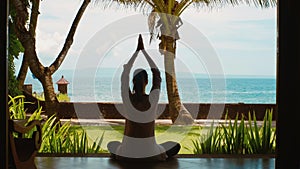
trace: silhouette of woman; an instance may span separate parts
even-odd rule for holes
[[[160,91],[161,81],[160,72],[158,68],[151,58],[144,49],[143,43],[141,35],[139,35],[138,45],[137,49],[126,65],[124,65],[124,69],[121,76],[121,91],[125,114],[125,128],[122,143],[117,141],[109,142],[107,146],[112,158],[122,160],[135,160],[139,159],[146,160],[152,160],[163,161],[177,154],[181,148],[180,144],[172,141],[168,141],[161,144],[157,144],[154,133],[155,125],[155,121]],[[131,92],[129,85],[129,74],[135,60],[138,55],[139,51],[142,51],[152,71],[152,87],[148,96],[145,91],[148,81],[148,75],[145,69],[135,69],[133,77],[133,88]]]

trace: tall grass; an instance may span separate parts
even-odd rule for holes
[[[31,116],[28,117],[26,112],[24,104],[26,103],[30,104],[29,102],[25,102],[25,96],[23,95],[12,97],[9,95],[10,100],[9,100],[8,104],[9,110],[9,115],[10,119],[17,120],[23,120],[27,119],[25,126],[30,122],[34,120],[40,120],[42,119],[41,115],[42,111],[42,109],[39,105],[38,107]],[[35,126],[33,129],[23,135],[24,138],[28,138],[32,137],[33,133],[33,132],[37,130]],[[13,135],[16,137],[18,137],[17,133]]]
[[[222,152],[220,138],[221,136],[218,128],[219,127],[215,128],[213,123],[212,123],[207,134],[201,135],[199,139],[196,139],[192,140],[192,144],[194,147],[194,149],[192,150],[194,154],[213,154],[220,153]],[[186,147],[185,147],[185,148],[189,149]]]
[[[104,131],[102,134],[100,138],[96,139],[96,141],[91,144],[91,141],[84,130],[74,130],[72,131],[70,130],[71,126],[70,122],[67,122],[61,125],[60,122],[56,122],[56,118],[53,114],[43,125],[42,131],[43,139],[42,145],[39,151],[41,153],[70,153],[77,154],[96,153],[100,153],[105,152],[101,147],[102,142],[104,137]]]
[[[24,107],[25,103],[25,96],[21,95],[13,97],[9,95],[10,100],[9,100],[8,104],[9,108],[9,115],[10,119],[25,119],[26,117],[26,111]]]
[[[104,131],[101,136],[101,137],[96,139],[93,143],[94,144],[89,145],[89,140],[87,134],[84,130],[82,130],[78,132],[78,130],[73,130],[71,137],[68,137],[69,151],[71,153],[79,153],[83,154],[90,153],[97,153],[106,152],[101,147],[104,137]]]
[[[42,123],[42,141],[41,146],[39,150],[40,153],[95,153],[107,152],[101,148],[101,146],[104,137],[104,133],[92,143],[92,140],[89,138],[84,130],[73,130],[73,132],[70,131],[71,125],[69,121],[63,124],[56,120],[56,118],[54,115],[47,118],[44,122],[41,116],[42,111],[42,107],[38,106],[37,110],[29,116],[26,112],[24,103],[32,104],[24,101],[26,96],[21,95],[14,97],[9,96],[10,100],[8,103],[9,109],[10,119],[27,119],[27,123],[33,120],[40,120]],[[33,132],[37,129],[33,128],[30,132],[26,133],[25,137],[31,137]]]
[[[276,128],[272,128],[272,110],[266,110],[262,125],[263,126],[259,126],[256,119],[255,112],[252,118],[250,111],[248,115],[249,120],[247,122],[242,114],[241,120],[238,120],[238,114],[232,123],[232,119],[227,119],[227,114],[224,121],[228,123],[220,125],[222,126],[213,127],[213,122],[208,132],[198,138],[192,140],[192,148],[184,147],[195,154],[270,154],[275,153],[276,144]]]
[[[244,117],[242,114],[242,118],[239,124],[238,121],[238,113],[233,123],[232,123],[230,119],[229,122],[227,126],[223,124],[222,125],[222,132],[224,133],[220,139],[224,141],[223,142],[222,148],[224,153],[229,154],[244,154],[245,152],[246,141],[245,138],[245,130],[246,126],[245,125]],[[227,115],[225,119],[227,120]]]
[[[272,128],[272,112],[271,110],[267,110],[265,114],[263,122],[263,126],[260,128],[258,127],[255,114],[253,116],[253,122],[250,113],[249,114],[249,127],[247,127],[246,135],[248,139],[248,149],[249,153],[256,154],[266,154],[275,153],[275,147],[276,133],[274,128]]]

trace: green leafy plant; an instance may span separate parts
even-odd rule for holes
[[[276,134],[275,129],[272,125],[272,111],[267,109],[261,126],[258,125],[256,118],[255,113],[253,113],[253,121],[251,115],[249,111],[249,119],[246,123],[244,116],[243,115],[240,121],[238,121],[238,114],[232,123],[232,120],[227,118],[227,113],[225,119],[226,124],[222,124],[221,127],[213,127],[213,122],[207,134],[202,135],[198,138],[192,140],[193,148],[184,147],[195,154],[268,154],[275,153],[275,146]]]
[[[19,54],[24,52],[24,49],[22,45],[18,39],[15,33],[14,29],[9,29],[9,36],[8,59],[8,69],[7,67],[8,73],[8,91],[9,95],[13,96],[17,96],[22,94],[22,92],[19,88],[19,82],[17,79],[16,74],[16,70],[14,60],[19,58]],[[16,13],[14,9],[10,9],[10,16],[15,15]],[[11,27],[12,25],[12,21],[10,17],[9,22],[9,26]]]
[[[59,121],[56,121],[56,117],[53,115],[45,121],[42,126],[42,138],[43,140],[39,152],[48,153],[66,153],[67,151],[66,144],[66,137],[68,137],[68,133],[71,125],[69,124],[71,123],[67,122],[62,125],[61,125]]]
[[[13,97],[9,95],[10,100],[9,100],[8,104],[9,108],[9,113],[10,119],[25,119],[26,117],[26,112],[24,106],[25,101],[24,100],[25,96],[21,95],[20,95]]]
[[[20,95],[13,97],[9,95],[10,100],[9,100],[8,104],[9,108],[9,115],[10,119],[17,120],[23,120],[27,119],[26,123],[24,124],[26,125],[30,122],[34,120],[42,120],[41,114],[42,112],[42,107],[38,106],[38,108],[29,116],[27,116],[24,104],[30,102],[25,102],[25,97],[24,95]],[[36,132],[36,128],[34,127],[33,129],[24,134],[23,138],[30,138],[32,135],[35,130]],[[18,137],[16,133],[15,137]]]
[[[79,130],[79,129],[71,131],[71,123],[69,122],[65,122],[65,123],[61,125],[60,122],[56,122],[56,118],[53,114],[43,125],[42,131],[43,135],[43,141],[41,147],[39,151],[41,153],[75,153],[79,154],[94,153],[100,153],[105,151],[101,149],[101,145],[103,141],[104,135],[104,131],[100,138],[96,139],[96,141],[92,144],[88,144],[90,143],[90,139],[88,137],[86,133],[83,129]]]
[[[258,127],[258,126],[255,114],[253,114],[253,122],[252,120],[250,112],[249,115],[249,126],[247,129],[246,134],[248,138],[248,147],[249,153],[256,154],[265,154],[274,153],[275,151],[275,139],[276,141],[275,129],[272,128],[272,112],[271,110],[267,110],[264,117],[262,127]]]
[[[238,123],[238,113],[233,123],[232,123],[230,119],[229,122],[227,126],[223,124],[222,125],[222,129],[223,133],[224,133],[222,138],[224,141],[222,148],[223,148],[223,152],[230,154],[244,154],[245,148],[245,128],[244,116],[242,116],[242,118],[240,121],[240,123]],[[225,118],[227,121],[227,114]]]
[[[30,104],[32,103],[28,102],[25,102],[25,97],[24,95],[20,95],[13,97],[9,95],[10,100],[9,100],[8,104],[9,108],[9,113],[10,119],[28,119],[28,123],[29,122],[33,120],[42,120],[41,114],[42,112],[42,108],[39,104],[38,107],[30,116],[29,115],[28,117],[25,109],[25,103]]]
[[[42,141],[41,146],[39,150],[40,153],[96,153],[107,152],[100,147],[102,143],[104,138],[104,131],[99,139],[98,137],[93,144],[90,144],[90,140],[84,130],[74,130],[71,132],[71,122],[66,122],[62,125],[60,121],[57,121],[55,115],[52,115],[42,122]],[[10,119],[27,119],[27,123],[33,120],[42,120],[41,114],[42,112],[42,108],[40,105],[31,115],[27,115],[25,108],[25,103],[31,104],[29,102],[25,102],[25,96],[21,95],[13,97],[9,96],[10,100],[8,103],[9,107]],[[30,137],[35,130],[35,128],[30,131],[26,133],[24,137]]]
[[[219,127],[214,127],[214,122],[213,122],[210,127],[207,133],[202,136],[200,136],[200,138],[192,140],[193,148],[193,150],[192,150],[194,154],[210,154],[219,153],[222,151],[221,148],[221,142],[220,138],[221,136]]]
[[[86,154],[87,153],[100,153],[105,151],[101,148],[101,145],[103,141],[105,132],[102,133],[101,137],[96,139],[91,146],[89,143],[90,141],[86,133],[83,129],[79,130],[73,130],[73,133],[67,139],[68,146],[69,148],[69,152],[72,153]]]

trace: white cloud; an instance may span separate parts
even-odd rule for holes
[[[36,44],[37,46],[37,52],[43,54],[48,54],[52,53],[52,56],[57,54],[60,48],[62,47],[63,43],[64,37],[57,32],[49,33],[38,30],[36,36],[38,37],[37,40]]]
[[[191,7],[186,10],[183,14],[182,17],[188,21],[193,21],[197,20],[201,22],[201,21],[222,22],[242,20],[242,21],[247,20],[257,20],[268,19],[272,19],[277,16],[276,15],[276,7],[263,9],[251,6],[252,7],[250,7],[246,5],[242,5],[234,7],[230,6],[208,10],[209,9],[198,9]],[[196,22],[191,22],[194,23]]]

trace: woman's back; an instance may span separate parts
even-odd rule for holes
[[[144,51],[141,37],[140,35],[138,49],[130,59],[127,64],[124,65],[124,69],[121,76],[121,91],[124,108],[124,116],[126,120],[124,134],[122,142],[110,142],[108,146],[110,152],[115,155],[117,159],[135,159],[137,158],[142,159],[149,158],[152,160],[163,160],[176,154],[180,148],[180,144],[173,142],[169,142],[161,144],[157,144],[154,133],[155,129],[155,122],[160,91],[161,79],[159,70],[148,54]],[[151,68],[152,74],[152,88],[148,96],[145,92],[145,88],[148,83],[148,77],[147,72],[143,69],[138,69],[134,72],[133,83],[133,89],[131,90],[129,86],[129,74],[133,64],[140,50],[143,52]],[[173,153],[169,153],[168,148],[171,148]]]

